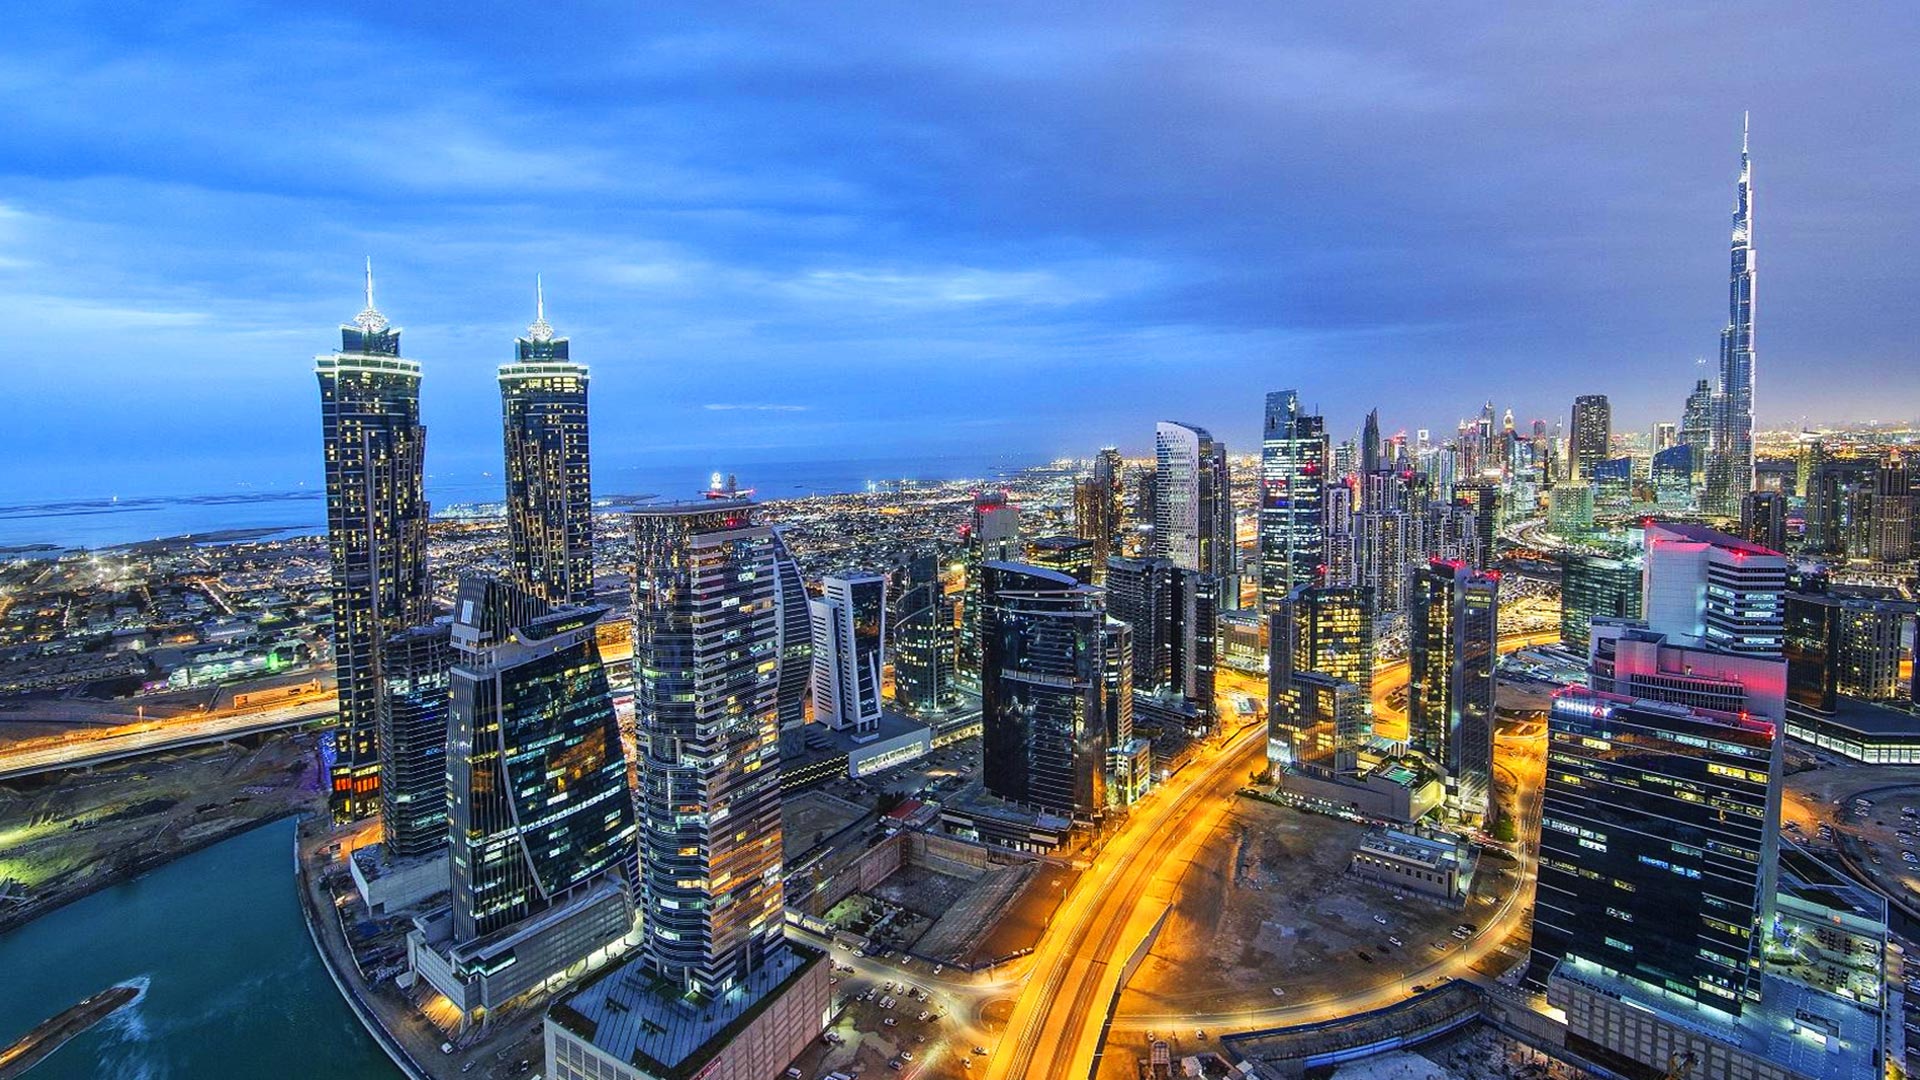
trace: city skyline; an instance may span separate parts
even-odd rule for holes
[[[1577,393],[1609,393],[1625,429],[1676,416],[1697,366],[1716,352],[1733,143],[1746,108],[1766,167],[1767,356],[1758,423],[1912,417],[1916,403],[1873,386],[1875,368],[1909,359],[1890,319],[1912,212],[1880,182],[1911,154],[1910,87],[1893,79],[1885,27],[1826,25],[1848,48],[1791,51],[1746,24],[1793,25],[1778,11],[1712,30],[1773,77],[1734,81],[1680,62],[1706,29],[1682,15],[1633,35],[1569,15],[1560,35],[1568,71],[1543,71],[1506,40],[1406,49],[1396,33],[1273,14],[1234,45],[1207,16],[1166,20],[1161,44],[1138,46],[1072,23],[1020,21],[939,44],[883,18],[857,48],[839,27],[808,23],[789,50],[764,45],[766,18],[735,14],[691,39],[637,17],[588,28],[563,18],[553,37],[603,30],[610,46],[581,47],[568,94],[599,78],[596,103],[643,97],[636,136],[613,130],[569,99],[491,70],[494,45],[426,23],[369,36],[370,15],[323,23],[256,12],[221,66],[160,60],[177,35],[225,35],[206,14],[84,46],[71,22],[25,20],[18,40],[74,75],[61,93],[20,93],[20,165],[0,182],[0,283],[21,324],[61,326],[62,350],[25,356],[16,379],[59,425],[28,422],[0,439],[50,489],[86,494],[313,482],[310,432],[279,421],[316,326],[338,319],[363,254],[379,263],[385,305],[421,344],[440,471],[484,470],[493,440],[480,408],[496,343],[523,323],[527,280],[542,273],[612,416],[656,402],[652,449],[663,455],[820,453],[858,433],[877,458],[952,451],[983,439],[1040,458],[1114,441],[1138,455],[1160,415],[1190,416],[1237,448],[1254,445],[1260,420],[1232,385],[1296,386],[1336,439],[1377,403],[1390,429],[1446,428],[1496,388],[1522,419],[1562,416]],[[317,180],[272,138],[235,147],[230,132],[260,127],[243,80],[297,55],[285,83],[299,89],[344,48],[410,52],[436,90],[329,91],[295,108],[275,86],[259,91],[300,123],[321,106],[414,149],[384,162],[349,140],[328,144],[345,167]],[[156,393],[212,423],[174,438],[174,466],[87,432],[132,428]],[[1037,395],[969,409],[963,390],[982,374],[1025,386],[1043,370],[1085,405],[1043,431]],[[102,84],[116,54],[152,64],[153,99],[221,103],[187,138],[175,120]],[[938,91],[927,105],[880,92],[850,67],[885,47],[891,69]],[[1524,77],[1558,88],[1551,117],[1491,104]],[[1165,77],[1172,90],[1151,110],[1112,80],[1131,68]],[[835,380],[881,385],[912,373],[925,395],[835,397]],[[1578,243],[1579,274],[1538,274],[1545,243]],[[1212,63],[1240,73],[1266,95],[1245,101],[1199,75]],[[119,110],[115,159],[76,116]],[[960,146],[1015,168],[977,178],[954,157]],[[1605,63],[1621,49],[1661,44],[1631,73]],[[51,77],[47,62],[19,58],[20,88]],[[1163,128],[1198,121],[1198,132],[1148,153]],[[1807,81],[1844,84],[1816,103],[1790,94]],[[1449,370],[1439,396],[1407,373]],[[614,44],[648,57],[644,72],[616,62]],[[1290,136],[1283,145],[1240,128],[1249,119]],[[1077,50],[1083,64],[1022,64]],[[768,137],[784,120],[815,140]]]

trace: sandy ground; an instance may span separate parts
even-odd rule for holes
[[[26,894],[28,906],[0,901],[0,929],[270,819],[313,808],[319,797],[318,767],[310,736],[278,735],[251,747],[233,744],[151,757],[87,772],[65,773],[52,780],[35,779],[0,788],[0,879],[10,895]]]

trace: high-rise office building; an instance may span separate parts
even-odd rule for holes
[[[1642,598],[1642,569],[1640,557],[1632,554],[1609,555],[1573,550],[1561,556],[1563,574],[1562,593],[1561,642],[1568,648],[1584,654],[1588,650],[1591,623],[1597,617],[1636,619],[1641,618]]]
[[[1364,419],[1359,448],[1358,470],[1363,476],[1377,472],[1384,468],[1378,411],[1376,407],[1369,411]]]
[[[1501,522],[1502,504],[1500,483],[1488,481],[1471,481],[1453,484],[1454,502],[1472,509],[1478,541],[1478,557],[1472,562],[1475,567],[1483,567],[1494,560],[1497,554],[1496,540]]]
[[[981,585],[984,563],[991,561],[1018,562],[1026,556],[1020,536],[1020,508],[1009,502],[1004,492],[981,492],[976,495],[962,539],[965,577],[962,590],[956,681],[971,689],[978,691],[981,660],[979,620],[983,604]]]
[[[1678,441],[1690,449],[1691,481],[1696,487],[1703,480],[1706,459],[1711,447],[1714,419],[1714,396],[1709,379],[1698,379],[1685,401]]]
[[[623,1077],[773,1077],[818,1038],[832,1004],[824,955],[785,939],[779,775],[781,592],[777,533],[753,519],[753,504],[741,498],[716,500],[646,507],[631,514],[634,543],[633,612],[639,781],[642,941],[640,956],[602,972],[548,1011],[544,1030],[547,1074],[558,1080],[604,1080]]]
[[[1787,662],[1787,694],[1796,707],[1830,715],[1836,712],[1841,698],[1878,702],[1898,702],[1901,647],[1906,615],[1896,607],[1869,598],[1840,596],[1822,592],[1787,592],[1784,597],[1784,655]]]
[[[424,429],[419,414],[420,365],[400,356],[400,329],[391,326],[375,306],[370,262],[366,279],[366,308],[341,330],[341,350],[316,357],[315,368],[321,394],[333,641],[339,717],[328,762],[330,811],[337,822],[361,818],[379,810],[382,760],[378,735],[382,686],[381,652],[390,635],[427,622],[431,607],[425,559],[428,508],[424,491]]]
[[[525,336],[515,340],[516,358],[499,367],[507,488],[507,524],[513,579],[518,587],[557,606],[586,604],[593,599],[592,505],[588,421],[588,368],[569,359],[569,339],[556,336],[544,316],[544,293],[537,285],[536,317]]]
[[[453,912],[456,938],[464,942],[480,938],[546,909],[578,887],[631,863],[634,825],[614,708],[594,630],[606,608],[553,608],[540,598],[499,581],[469,576],[460,583],[451,635],[458,658],[452,672],[452,721],[447,775],[453,838]]]
[[[1408,728],[1410,748],[1444,773],[1449,809],[1462,816],[1478,820],[1490,813],[1498,630],[1498,574],[1475,572],[1464,565],[1436,562],[1410,573],[1408,626],[1409,642]]]
[[[781,527],[775,526],[771,545],[779,609],[777,634],[778,672],[776,696],[782,755],[793,756],[804,751],[804,726],[806,722],[806,704],[811,680],[813,644],[810,602],[798,564],[786,543]]]
[[[1755,255],[1752,232],[1753,195],[1751,161],[1744,129],[1741,162],[1732,226],[1728,324],[1722,332],[1719,383],[1715,400],[1713,438],[1707,458],[1703,510],[1728,518],[1737,515],[1741,496],[1754,488],[1753,432],[1755,343],[1754,336],[1754,289]]]
[[[1881,462],[1875,472],[1870,513],[1871,533],[1869,556],[1873,562],[1884,564],[1906,564],[1913,556],[1913,520],[1914,496],[1912,474],[1905,458],[1895,455]]]
[[[921,717],[942,713],[955,703],[952,683],[955,642],[955,603],[943,591],[932,556],[915,562],[925,564],[925,574],[910,571],[908,583],[895,606],[895,615],[890,621],[893,639],[895,703],[903,711]]]
[[[1094,562],[1100,546],[1096,541],[1075,536],[1049,536],[1036,538],[1028,543],[1024,561],[1029,564],[1066,573],[1085,584],[1098,584],[1102,575]]]
[[[1107,621],[1100,591],[1061,573],[1016,563],[990,562],[984,568],[984,667],[982,671],[983,777],[987,791],[1010,801],[1067,816],[1091,817],[1107,808],[1107,708],[1108,664],[1102,650],[1119,639],[1106,631]]]
[[[1116,558],[1110,560],[1107,575],[1107,611],[1110,616],[1128,625],[1132,631],[1131,652],[1134,671],[1132,685],[1137,690],[1150,693],[1170,685],[1174,651],[1172,635],[1175,618],[1173,606],[1175,569],[1169,560],[1157,558]]]
[[[1225,447],[1201,427],[1162,421],[1156,427],[1156,455],[1153,554],[1169,559],[1177,566],[1228,580],[1236,574],[1236,544]]]
[[[632,513],[634,549],[633,607],[643,911],[647,965],[682,994],[723,995],[784,950],[778,734],[780,609],[775,571],[777,538],[772,527],[754,522],[752,502],[736,499],[646,507]]]
[[[1741,496],[1739,535],[1752,542],[1774,550],[1782,550],[1785,544],[1787,503],[1784,495],[1777,491],[1754,491]]]
[[[1574,402],[1571,429],[1572,438],[1571,463],[1574,470],[1573,479],[1577,482],[1591,482],[1601,464],[1610,458],[1611,420],[1611,404],[1606,395],[1580,395]]]
[[[1549,761],[1542,812],[1541,851],[1530,979],[1542,984],[1556,965],[1589,966],[1602,975],[1621,977],[1735,1017],[1759,995],[1763,941],[1767,941],[1777,854],[1781,744],[1776,724],[1724,713],[1575,689],[1556,695],[1549,716]]]
[[[816,721],[851,733],[855,739],[876,737],[879,732],[887,623],[886,578],[876,574],[829,575],[821,579],[822,595],[811,602],[813,633],[813,661],[812,682]]]
[[[1218,615],[1217,578],[1175,566],[1162,558],[1135,559],[1117,558],[1110,560],[1107,577],[1107,614],[1131,628],[1130,648],[1133,662],[1132,688],[1147,695],[1178,695],[1192,705],[1198,717],[1210,720],[1215,714],[1215,681],[1218,658]]]
[[[1365,587],[1304,586],[1294,589],[1269,616],[1269,761],[1277,765],[1321,764],[1340,769],[1351,769],[1354,757],[1371,736],[1371,690],[1373,670],[1372,601]]]
[[[600,607],[554,609],[539,597],[490,578],[466,577],[459,583],[450,638],[457,655],[451,674],[451,718],[445,782],[448,795],[451,868],[450,909],[418,920],[409,948],[415,973],[453,1002],[465,1021],[499,1007],[590,957],[621,951],[634,922],[631,895],[635,832],[633,806],[613,702],[594,629],[607,610]]]
[[[1748,655],[1779,656],[1782,648],[1783,595],[1787,582],[1786,558],[1777,551],[1698,525],[1662,522],[1647,525],[1643,597],[1645,619],[1652,630],[1721,650]]]
[[[1123,462],[1116,447],[1102,448],[1094,460],[1090,476],[1075,483],[1075,535],[1094,543],[1093,566],[1096,582],[1103,576],[1107,559],[1120,553],[1124,517]]]
[[[388,855],[397,858],[444,855],[448,845],[447,757],[450,701],[450,670],[454,661],[450,623],[439,622],[405,630],[389,637],[383,645],[379,736],[384,761],[380,789],[383,844]]]
[[[1262,452],[1258,527],[1259,589],[1262,610],[1272,610],[1294,587],[1320,583],[1326,561],[1325,499],[1330,450],[1322,416],[1304,414],[1296,391],[1286,390],[1267,394]]]

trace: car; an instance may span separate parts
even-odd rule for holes
[[[1411,991],[1416,994],[1421,993],[1426,991],[1427,987],[1425,984],[1416,984],[1411,987]]]
[[[893,1017],[888,1017],[882,1020],[883,1026],[892,1027],[897,1026],[897,1019]]]
[[[453,1045],[449,1042],[443,1042],[440,1046],[440,1051],[446,1055],[451,1055],[454,1051]]]
[[[902,1060],[909,1061],[913,1060],[913,1052],[902,1050],[899,1055]]]
[[[1277,997],[1285,997],[1285,990],[1280,987],[1273,987],[1271,990],[1272,994]]]
[[[936,977],[941,975],[944,969],[944,965],[936,965],[931,974]]]
[[[1396,936],[1390,936],[1387,941],[1393,946],[1397,948],[1404,947],[1404,942]]]
[[[1207,1037],[1206,1032],[1203,1030],[1196,1030],[1194,1039],[1204,1041]]]
[[[932,1014],[927,1011],[923,1010],[918,1013],[916,1019],[922,1022],[929,1020]]]
[[[1371,954],[1364,951],[1357,951],[1356,954],[1363,962],[1371,963],[1375,962]]]
[[[888,1067],[896,1071],[899,1071],[903,1069],[903,1064],[899,1058],[895,1058],[888,1061]]]
[[[975,1055],[986,1055],[990,1052],[983,1046],[976,1046],[972,1048],[971,1053]]]
[[[1377,914],[1372,916],[1372,920],[1381,925],[1388,925],[1388,920],[1383,916]]]
[[[803,1075],[800,1069],[796,1067],[789,1067],[784,1074],[790,1080],[797,1080]]]

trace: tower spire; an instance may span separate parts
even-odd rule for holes
[[[382,314],[376,308],[374,298],[374,284],[370,256],[367,256],[365,266],[365,296],[366,308],[353,320],[364,332],[370,334],[386,330],[389,324]]]
[[[528,328],[529,339],[536,342],[544,342],[552,340],[554,335],[553,328],[544,317],[544,294],[542,276],[536,273],[536,319]]]

